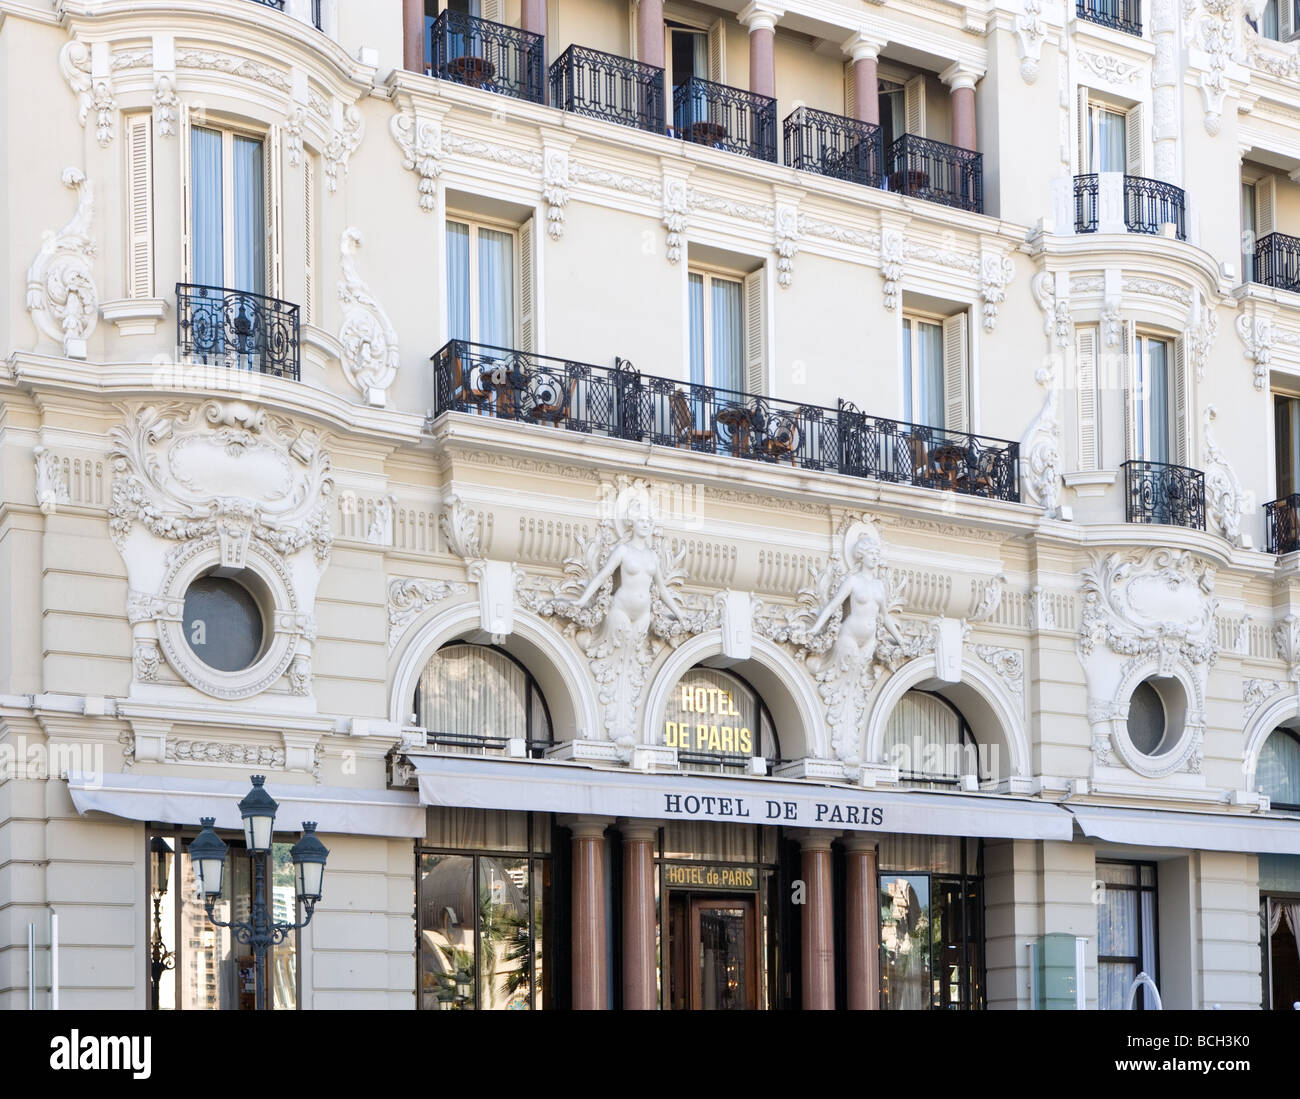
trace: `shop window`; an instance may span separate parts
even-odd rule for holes
[[[1282,855],[1259,855],[1260,905],[1260,928],[1262,991],[1261,1005],[1264,1009],[1291,1011],[1300,1000],[1300,856]]]
[[[417,953],[420,1009],[431,1010],[551,1009],[554,1005],[551,955],[553,907],[549,816],[458,809],[430,810],[428,834],[419,852]]]
[[[968,318],[964,311],[945,318],[914,313],[903,316],[903,363],[904,419],[909,423],[961,432],[968,431]]]
[[[195,125],[189,127],[187,196],[188,202],[188,270],[190,283],[275,297],[278,256],[267,230],[278,207],[272,183],[276,177],[274,160],[263,135]]]
[[[955,837],[883,836],[879,847],[880,1005],[884,1010],[981,1009],[984,1005],[984,926],[981,841]]]
[[[758,694],[744,679],[730,672],[698,667],[687,672],[674,688],[665,707],[662,743],[677,750],[679,762],[688,769],[718,772],[732,771],[751,772],[756,761],[761,761],[764,774],[769,764],[780,759],[780,746],[771,716]]]
[[[883,745],[883,762],[898,768],[900,780],[911,785],[930,788],[957,787],[967,775],[983,781],[989,777],[987,752],[981,753],[963,716],[951,703],[937,694],[912,689],[901,698],[891,714],[886,727]]]
[[[412,707],[417,724],[426,731],[429,744],[446,750],[480,754],[487,751],[508,752],[512,741],[521,742],[528,753],[539,757],[552,743],[551,721],[544,698],[534,679],[518,661],[500,649],[457,641],[444,646],[431,656],[417,683]]]
[[[1138,974],[1143,971],[1158,985],[1156,866],[1151,863],[1110,862],[1098,859],[1097,863],[1098,951],[1098,1008],[1104,1010],[1120,1010],[1126,1007],[1129,990]],[[1139,1010],[1148,1008],[1146,988],[1139,987],[1134,1004]]]
[[[149,981],[150,1007],[163,1010],[253,1010],[255,1006],[255,969],[251,947],[236,942],[230,929],[213,925],[198,899],[188,843],[195,837],[179,831],[148,832],[149,950],[152,965],[156,960],[158,979]],[[242,832],[220,833],[220,837],[229,845],[222,896],[214,905],[214,916],[224,921],[249,921],[254,901],[254,869],[244,850]],[[279,1010],[294,1010],[300,1001],[299,932],[295,929],[283,943],[268,948],[266,972],[269,1007]],[[274,921],[294,922],[299,918],[290,843],[275,842],[264,864],[265,902]],[[172,854],[166,879],[159,878],[159,844],[165,844]]]

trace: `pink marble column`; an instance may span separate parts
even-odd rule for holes
[[[952,112],[952,145],[977,152],[977,142],[974,88],[980,74],[955,64],[941,74],[941,78],[951,88]]]
[[[547,34],[547,5],[546,0],[521,0],[521,29],[543,35]]]
[[[403,0],[403,67],[409,71],[424,73],[426,68],[425,54],[428,46],[424,38],[424,6],[422,0]]]
[[[849,1010],[873,1010],[879,1007],[879,954],[877,844],[874,837],[851,834],[846,837],[846,895],[845,899],[846,1001]]]
[[[566,822],[572,833],[572,1004],[575,1010],[607,1010],[606,920],[604,864],[604,831],[608,821],[601,818],[576,818]]]
[[[867,38],[859,34],[844,44],[844,51],[851,57],[854,95],[854,116],[857,120],[873,124],[879,124],[879,87],[877,66],[879,53],[886,43]]]
[[[623,1006],[625,1010],[655,1010],[658,1006],[658,993],[656,985],[656,927],[654,849],[658,828],[645,822],[627,822],[621,826],[623,848],[622,931]]]
[[[749,65],[750,69],[749,90],[755,93],[775,98],[774,33],[776,22],[783,12],[778,9],[760,6],[756,3],[752,3],[739,13],[738,20],[749,29]]]
[[[637,60],[645,64],[662,68],[665,64],[665,29],[663,13],[663,0],[639,0],[637,7]]]
[[[801,834],[802,860],[802,875],[805,886],[805,901],[802,911],[802,1005],[804,1010],[833,1010],[835,1005],[831,865],[831,834],[811,831]]]

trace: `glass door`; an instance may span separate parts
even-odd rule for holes
[[[692,974],[692,1007],[697,1010],[753,1010],[757,1005],[755,992],[754,925],[753,900],[727,898],[718,900],[694,899],[691,904]]]

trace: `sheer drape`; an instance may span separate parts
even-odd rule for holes
[[[905,834],[892,834],[880,837],[878,857],[878,864],[882,871],[942,873],[958,874],[962,872],[962,841],[960,837],[936,837]]]
[[[705,374],[704,311],[704,280],[702,275],[692,273],[688,277],[690,376],[691,383],[701,385],[708,383]]]
[[[664,857],[679,860],[705,860],[731,862],[753,862],[757,859],[756,831],[752,826],[727,824],[719,822],[678,822],[667,822],[664,826]]]
[[[480,333],[479,342],[502,347],[514,347],[515,341],[513,262],[513,237],[509,233],[483,228],[478,228],[478,282]]]
[[[910,422],[930,426],[942,426],[944,422],[944,405],[942,325],[916,320],[904,319],[905,419]]]
[[[1259,755],[1256,776],[1257,789],[1268,796],[1274,804],[1295,805],[1300,804],[1300,741],[1286,729],[1278,729],[1273,732],[1264,743]]]
[[[975,754],[962,744],[960,720],[950,707],[938,698],[918,692],[907,692],[895,707],[887,724],[883,745],[884,762],[897,767],[903,776],[932,776],[936,778],[954,778],[977,771]]]
[[[446,234],[447,268],[448,338],[468,341],[472,339],[470,310],[470,278],[469,225],[448,221]]]
[[[457,645],[439,651],[431,657],[419,682],[419,719],[422,727],[432,733],[446,733],[476,737],[527,738],[527,680],[524,672],[503,654],[479,646]]]
[[[266,290],[265,214],[265,195],[263,175],[263,144],[258,140],[235,136],[234,141],[234,237],[235,289],[263,295]]]
[[[1170,426],[1169,419],[1170,391],[1168,371],[1167,345],[1164,341],[1141,339],[1140,344],[1140,365],[1143,373],[1139,380],[1139,391],[1146,410],[1145,416],[1140,418],[1140,425],[1145,421],[1146,428],[1140,426],[1138,431],[1149,430],[1147,438],[1139,438],[1140,452],[1150,461],[1164,463],[1170,462]]]
[[[425,845],[430,847],[472,850],[528,851],[528,814],[497,810],[482,810],[451,807],[431,807],[427,810]]]
[[[1098,107],[1093,107],[1097,118],[1096,140],[1100,145],[1095,145],[1091,129],[1088,137],[1095,172],[1124,172],[1126,168],[1126,115]]]
[[[712,332],[712,383],[715,387],[735,391],[743,390],[743,368],[741,294],[741,284],[735,281],[715,278],[711,280]]]
[[[220,286],[224,285],[224,261],[222,224],[224,203],[222,161],[222,136],[219,132],[194,126],[191,130],[191,276],[194,282],[201,285]]]

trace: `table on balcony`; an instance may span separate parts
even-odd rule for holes
[[[712,122],[696,122],[690,126],[691,140],[697,143],[711,145],[716,145],[726,140],[728,133],[726,127],[720,124]]]
[[[750,453],[750,439],[751,433],[762,430],[753,410],[742,406],[728,406],[719,410],[715,415],[715,422],[726,428],[729,437],[732,456],[743,457]]]
[[[959,487],[959,481],[965,480],[967,450],[965,446],[957,444],[939,444],[929,450],[929,456],[935,487],[945,490],[953,490]]]

